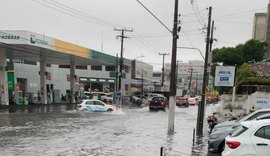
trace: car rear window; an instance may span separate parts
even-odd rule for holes
[[[239,136],[247,130],[249,128],[242,126],[240,126],[231,136],[231,137],[235,137]]]
[[[164,99],[161,97],[153,97],[154,98],[151,100],[155,101],[159,101]]]

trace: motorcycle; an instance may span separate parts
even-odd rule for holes
[[[212,131],[215,126],[216,124],[217,126],[217,117],[216,119],[215,114],[211,115],[213,116],[209,116],[208,115],[207,120],[209,126],[210,132],[209,131],[210,135]]]

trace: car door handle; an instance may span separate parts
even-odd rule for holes
[[[258,143],[255,145],[260,146],[268,146],[268,144],[264,143]]]

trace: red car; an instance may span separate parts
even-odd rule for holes
[[[181,107],[189,107],[189,105],[188,98],[186,97],[176,96],[176,106]]]

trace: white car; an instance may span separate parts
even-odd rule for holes
[[[265,119],[263,120],[255,120],[242,122],[240,127],[231,135],[226,137],[225,146],[225,148],[221,156],[269,156],[270,154],[270,119]]]
[[[79,111],[83,111],[86,110],[84,111],[95,112],[106,112],[115,111],[116,109],[116,107],[112,105],[105,104],[105,103],[99,100],[95,99],[89,99],[85,100],[82,100],[81,104],[79,104],[78,103],[77,108]]]

